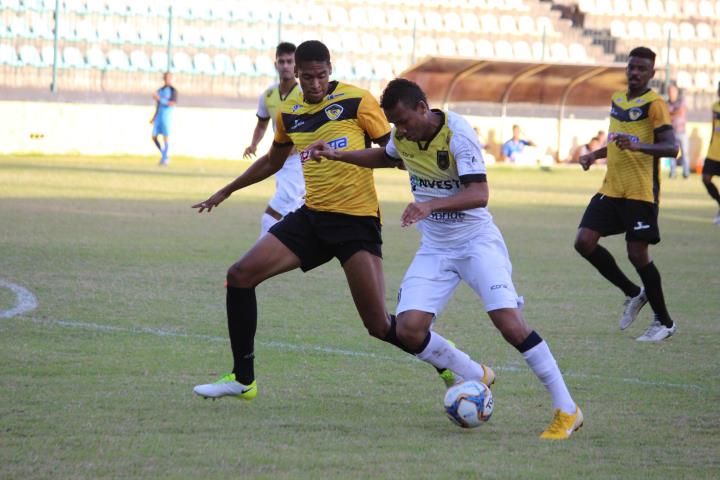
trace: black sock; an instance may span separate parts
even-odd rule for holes
[[[228,286],[226,301],[229,333],[234,362],[233,372],[238,382],[248,385],[254,381],[254,341],[257,325],[257,306],[254,288],[240,288]]]
[[[710,196],[720,205],[720,193],[717,188],[712,182],[704,183],[704,184]]]
[[[588,255],[584,257],[598,270],[600,274],[613,284],[622,290],[626,296],[633,297],[637,296],[640,292],[640,287],[636,285],[630,280],[625,275],[619,268],[610,252],[600,245],[596,245],[595,249]]]
[[[426,337],[418,349],[415,350],[408,348],[400,342],[397,336],[396,316],[391,314],[390,317],[390,327],[386,335],[382,340],[395,346],[412,355],[417,355],[425,349],[429,343],[431,334],[429,331],[426,336]],[[443,369],[435,368],[439,372],[445,371]]]
[[[653,262],[651,262],[643,267],[637,268],[637,271],[642,279],[647,297],[653,311],[657,316],[658,320],[667,327],[672,327],[673,323],[667,310],[662,289],[660,274]]]

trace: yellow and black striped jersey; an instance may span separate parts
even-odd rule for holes
[[[716,102],[713,106],[712,111],[713,118],[712,119],[712,134],[710,144],[706,158],[717,161],[720,161],[720,102]]]
[[[641,96],[628,100],[626,91],[615,92],[612,96],[607,151],[607,172],[600,193],[611,197],[637,200],[658,203],[660,182],[659,167],[659,158],[640,152],[624,151],[619,149],[614,141],[619,135],[629,136],[635,142],[650,144],[656,141],[656,134],[668,129],[672,129],[668,107],[662,98],[651,89]]]
[[[328,93],[321,103],[306,103],[301,93],[290,96],[280,105],[274,141],[276,145],[294,144],[301,156],[308,154],[304,150],[315,141],[322,140],[334,148],[344,150],[358,150],[370,147],[370,140],[380,140],[389,137],[390,127],[376,99],[367,91],[354,86],[338,82],[331,82]],[[341,162],[329,161],[315,162],[305,162],[303,169],[306,186],[306,204],[308,208],[319,211],[326,211],[359,216],[379,216],[379,208],[372,170]]]

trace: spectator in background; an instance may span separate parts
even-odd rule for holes
[[[473,128],[478,139],[482,152],[481,152],[486,165],[496,164],[496,159],[494,155],[487,149],[487,143],[485,138],[481,134],[479,127],[475,126]]]
[[[687,109],[683,95],[680,91],[675,83],[671,83],[668,89],[668,106],[675,135],[676,143],[680,150],[680,155],[679,159],[681,163],[683,171],[683,178],[688,179],[689,173],[688,138],[686,132],[686,117]],[[674,178],[676,173],[676,167],[678,163],[675,158],[670,158],[670,178]]]
[[[596,137],[598,141],[598,147],[596,148],[601,148],[607,146],[607,135],[605,131],[603,130],[599,130],[596,136]]]
[[[595,151],[600,148],[600,141],[597,137],[593,137],[587,144],[580,146],[576,148],[571,156],[570,163],[579,163],[580,156],[586,155]]]
[[[160,89],[153,93],[153,98],[156,103],[156,110],[150,122],[153,126],[152,139],[159,150],[161,154],[160,166],[168,166],[168,160],[169,134],[171,119],[171,114],[177,101],[177,91],[172,84],[172,74],[166,71],[163,76],[164,84]],[[163,135],[163,146],[159,140],[159,135]]]
[[[528,153],[525,148],[527,146],[535,146],[534,142],[527,140],[520,139],[520,127],[517,125],[513,125],[513,137],[504,143],[502,149],[502,160],[506,162],[515,163],[534,163],[534,160],[529,162]]]

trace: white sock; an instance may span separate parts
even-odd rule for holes
[[[482,366],[473,360],[464,352],[451,345],[446,339],[434,331],[430,331],[430,340],[426,348],[416,356],[420,359],[431,364],[437,368],[444,369],[449,369],[464,379],[482,381],[484,374],[484,370]]]
[[[270,215],[265,212],[261,218],[261,228],[260,237],[264,236],[269,230],[269,229],[279,221]]]
[[[576,410],[576,405],[571,396],[567,388],[562,375],[552,354],[545,340],[523,353],[523,356],[531,369],[549,391],[552,398],[554,408],[558,408],[566,413],[573,414]]]

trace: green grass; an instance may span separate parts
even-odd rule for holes
[[[602,170],[556,169],[551,172],[491,168],[491,210],[510,247],[516,286],[526,300],[526,319],[548,341],[585,416],[586,424],[569,442],[547,443],[536,438],[552,417],[549,397],[525,366],[521,356],[502,340],[467,287],[460,287],[436,327],[478,359],[496,366],[495,412],[490,423],[470,432],[456,428],[442,415],[443,384],[431,368],[366,335],[336,261],[306,274],[293,272],[270,280],[258,288],[259,320],[256,369],[261,393],[254,402],[205,401],[192,395],[191,387],[226,372],[231,364],[224,310],[224,277],[227,267],[252,245],[258,234],[260,214],[274,187],[271,180],[238,193],[210,215],[198,215],[190,208],[247,167],[244,163],[182,159],[161,170],[148,158],[0,157],[0,278],[32,290],[39,300],[38,310],[0,322],[0,478],[481,478],[715,478],[720,470],[720,313],[720,263],[717,256],[720,229],[711,223],[716,210],[697,177],[664,182],[661,212],[662,243],[650,250],[663,276],[667,303],[680,328],[676,337],[655,346],[633,341],[650,321],[649,307],[626,333],[617,329],[623,296],[599,276],[571,247],[582,209],[602,181]],[[404,172],[382,171],[375,176],[384,211],[384,248],[388,304],[392,310],[399,282],[417,247],[418,233],[399,227],[399,215],[410,197]],[[625,257],[622,237],[603,240],[632,279],[638,278]],[[0,311],[13,307],[14,295],[0,288]]]

